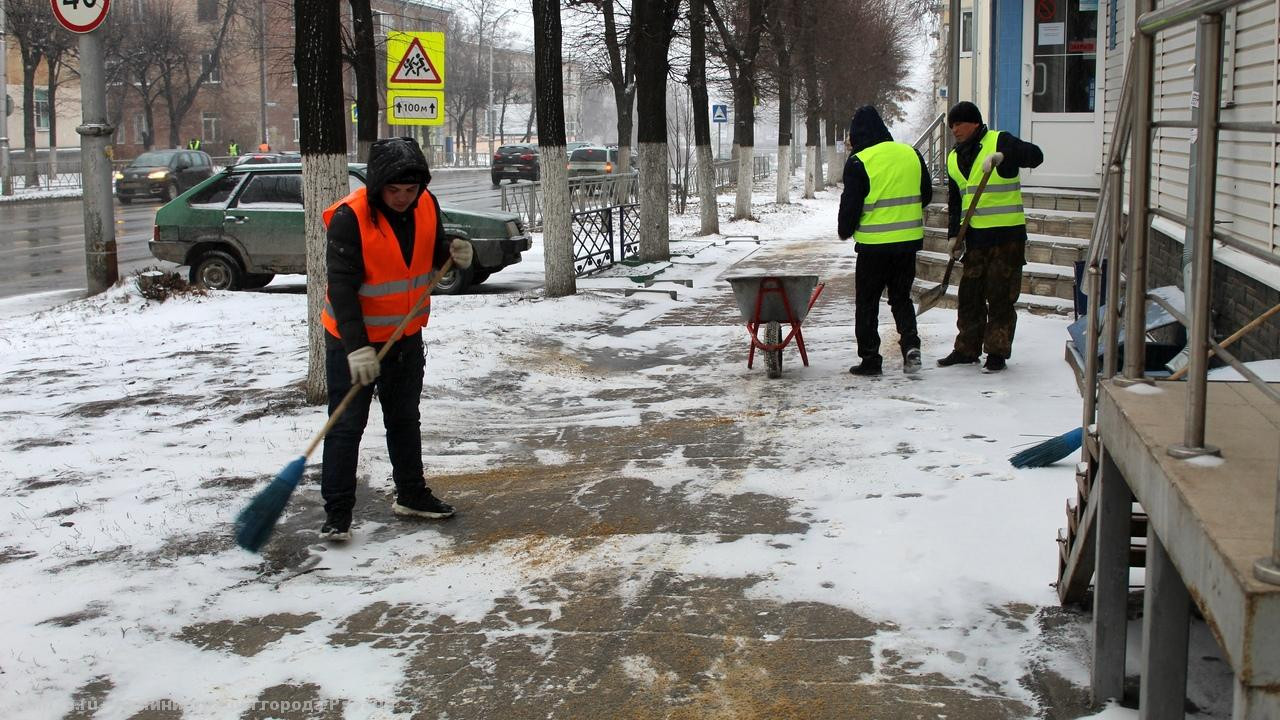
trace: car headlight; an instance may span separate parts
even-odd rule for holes
[[[157,171],[154,171],[148,174],[149,179],[157,180],[166,178],[169,174],[167,170],[161,170]]]
[[[124,179],[124,174],[118,171],[113,174],[114,179],[116,180],[120,180]]]

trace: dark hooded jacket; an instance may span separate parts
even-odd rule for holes
[[[843,171],[844,188],[841,197],[838,219],[838,235],[842,240],[852,237],[860,222],[864,204],[870,190],[870,182],[864,165],[855,155],[859,152],[880,143],[893,141],[892,135],[873,106],[863,106],[856,110],[851,122],[849,137],[849,157]],[[923,240],[918,241],[881,244],[855,244],[855,252],[915,252],[923,248]],[[926,207],[932,200],[932,181],[923,157],[917,152],[921,168],[921,205]]]
[[[997,172],[1004,177],[1011,177],[1017,174],[1020,168],[1036,168],[1043,162],[1043,153],[1038,146],[1021,140],[1012,134],[1004,132],[997,139],[996,150],[1004,155],[1004,159],[997,168]],[[1007,242],[1024,241],[1028,238],[1025,225],[991,228],[970,228],[965,237],[966,246],[972,248],[988,247]],[[985,124],[981,124],[969,139],[955,146],[958,169],[967,177],[981,148],[981,140],[989,130]],[[956,237],[963,217],[959,187],[948,173],[949,237]]]
[[[418,202],[426,200],[435,204],[437,223],[433,267],[440,268],[449,256],[439,204],[435,196],[425,189],[431,178],[428,164],[416,141],[410,138],[391,138],[376,141],[372,146],[366,173],[368,198],[373,212],[384,215],[396,236],[407,265],[412,259],[416,237],[414,213]],[[364,280],[363,248],[357,218],[349,206],[343,205],[334,212],[327,231],[327,268],[328,296],[342,340],[325,333],[330,347],[340,344],[348,353],[369,344],[358,296],[359,289]],[[422,184],[422,193],[404,213],[397,213],[383,203],[380,192],[387,184]]]

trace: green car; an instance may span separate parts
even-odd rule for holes
[[[199,183],[157,211],[150,251],[155,258],[190,267],[190,282],[214,289],[253,289],[265,286],[278,274],[306,274],[301,164],[237,164]],[[435,294],[456,294],[487,279],[493,273],[521,260],[521,253],[531,248],[531,240],[517,214],[458,209],[441,205],[446,236],[471,240],[475,252],[471,268],[451,270],[437,285]],[[349,167],[349,185],[353,190],[365,185],[365,165],[352,163]]]

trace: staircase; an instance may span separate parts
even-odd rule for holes
[[[1021,295],[1016,307],[1034,312],[1064,314],[1073,311],[1074,263],[1086,256],[1098,200],[1096,193],[1087,191],[1029,188],[1023,187],[1023,197],[1028,233],[1027,264],[1023,269]],[[948,260],[949,241],[947,237],[948,217],[945,187],[934,187],[934,202],[926,208],[924,248],[917,255],[916,293],[932,287],[941,282]],[[938,305],[955,308],[962,263],[957,263],[948,292]]]

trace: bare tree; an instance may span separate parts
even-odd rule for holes
[[[796,16],[799,10],[793,0],[775,0],[766,7],[766,18],[775,61],[779,118],[778,123],[777,182],[776,203],[788,205],[791,175],[790,160],[792,109],[792,85],[794,69],[792,59],[795,36]]]
[[[617,140],[619,151],[619,167],[630,168],[630,162],[636,94],[636,58],[635,35],[632,30],[634,21],[629,5],[613,0],[572,0],[567,6],[592,10],[586,34],[590,41],[585,43],[587,50],[582,59],[588,67],[592,68],[597,78],[607,83],[613,91],[616,109]],[[602,35],[596,35],[597,14],[602,26]]]
[[[376,45],[370,0],[349,0],[352,16],[352,32],[350,52],[350,61],[354,70],[356,90],[357,124],[357,157],[360,162],[367,162],[370,149],[378,134],[378,120],[381,101],[379,90]]]
[[[3,0],[5,4],[7,32],[18,41],[22,63],[23,91],[23,134],[26,164],[26,187],[39,185],[39,176],[36,160],[36,122],[35,79],[40,64],[43,60],[49,37],[54,31],[52,14],[47,4],[39,0]]]
[[[220,69],[223,48],[236,15],[238,0],[223,0],[216,30],[211,34],[202,33],[191,25],[187,16],[173,7],[174,0],[152,0],[154,4],[165,4],[169,21],[170,36],[163,52],[156,54],[161,95],[165,98],[168,111],[170,144],[175,147],[181,145],[181,126],[183,120],[194,104],[201,90]]]
[[[637,63],[636,69],[640,207],[639,258],[643,261],[659,261],[669,259],[669,228],[667,146],[667,79],[669,68],[668,54],[680,0],[649,0],[634,4],[632,25]]]
[[[339,4],[329,0],[295,0],[295,64],[298,82],[298,98],[302,161],[308,284],[308,371],[306,391],[308,403],[321,404],[327,400],[325,368],[324,333],[320,320],[326,289],[326,232],[321,212],[347,194],[349,186],[346,156],[346,135],[343,111],[344,100],[341,55],[341,12]]]
[[[726,64],[732,67],[733,92],[735,113],[735,140],[738,146],[738,183],[734,219],[749,219],[751,215],[752,178],[757,68],[762,35],[765,29],[764,0],[742,0],[725,8],[732,11],[727,18],[734,25],[731,29],[714,1],[705,5],[719,33]]]
[[[704,4],[709,0],[690,0],[690,61],[687,78],[692,100],[700,215],[700,234],[714,234],[719,232],[715,184],[715,174],[710,142],[709,101],[706,77],[706,17]]]
[[[538,134],[544,203],[543,216],[543,232],[546,293],[550,298],[576,294],[571,208],[569,202],[565,123],[564,119],[561,41],[561,22],[559,6],[555,0],[532,0],[534,27],[535,78]]]
[[[802,67],[802,81],[805,97],[806,141],[804,198],[814,198],[816,189],[822,185],[820,173],[818,149],[820,143],[822,98],[818,78],[817,39],[817,22],[818,10],[815,3],[803,3],[800,9],[798,35]]]

